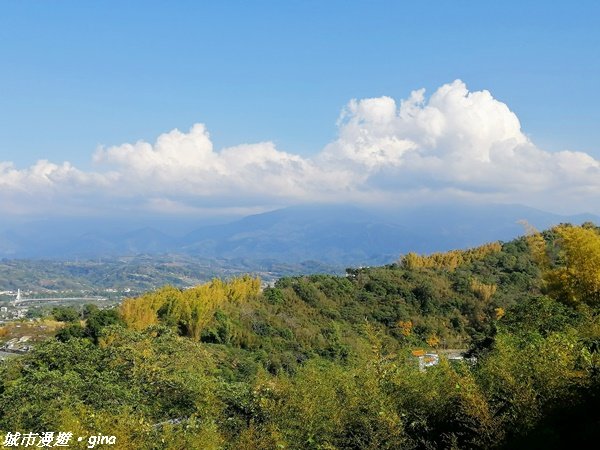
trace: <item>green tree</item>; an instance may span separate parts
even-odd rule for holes
[[[75,308],[71,307],[63,306],[58,306],[53,308],[51,313],[53,318],[58,321],[63,322],[74,322],[78,321],[80,317],[78,312]]]
[[[86,322],[85,335],[97,343],[101,333],[102,329],[108,326],[118,324],[124,324],[117,309],[107,309],[105,310],[100,310],[89,316]]]

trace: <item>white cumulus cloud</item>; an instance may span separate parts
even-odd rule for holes
[[[60,164],[42,160],[27,169],[18,169],[9,162],[0,162],[0,209],[24,212],[64,209],[75,211],[89,205],[102,209],[137,206],[140,210],[182,213],[224,208],[254,208],[298,202],[325,201],[391,202],[417,198],[422,201],[447,196],[521,203],[553,210],[563,209],[564,204],[575,210],[600,212],[600,162],[588,154],[574,151],[548,152],[537,147],[523,132],[518,117],[503,103],[486,91],[470,92],[461,80],[440,86],[429,98],[422,89],[412,92],[407,99],[397,102],[389,97],[350,100],[338,119],[338,137],[313,156],[295,155],[279,149],[271,142],[246,144],[215,150],[206,127],[197,123],[187,132],[175,130],[160,135],[154,143],[142,141],[98,149],[93,156],[95,171],[81,171],[67,162]]]

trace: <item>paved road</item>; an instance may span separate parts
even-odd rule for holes
[[[54,302],[77,301],[104,301],[107,299],[103,297],[81,297],[59,298],[54,297],[50,298],[32,298],[22,299],[15,303],[18,305],[25,303],[40,302]]]

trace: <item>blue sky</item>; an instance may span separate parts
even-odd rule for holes
[[[115,171],[133,168],[116,155],[97,157],[98,146],[115,147],[142,140],[153,144],[157,137],[176,128],[187,133],[195,123],[204,123],[215,151],[244,144],[271,142],[275,149],[322,168],[324,148],[338,141],[343,130],[335,122],[351,99],[392,97],[398,105],[415,90],[426,88],[426,99],[442,86],[460,79],[470,92],[488,91],[518,117],[523,134],[541,151],[552,153],[570,149],[600,160],[600,89],[600,50],[599,3],[588,1],[571,2],[379,1],[331,1],[115,2],[50,1],[46,2],[3,1],[0,6],[0,161],[12,164],[4,186],[17,191],[15,178],[29,176],[38,159],[60,165],[65,161],[86,175],[110,170],[96,167],[99,160],[112,165]],[[200,186],[190,190],[155,192],[153,199],[202,208],[236,196],[231,191],[222,197]],[[255,207],[313,197],[296,193],[270,202],[260,191],[242,204]],[[443,181],[445,188],[478,193],[490,190],[471,181]],[[543,183],[532,188],[544,191],[528,203],[546,208],[551,190]],[[413,173],[396,175],[417,190],[432,188],[409,181],[427,178]],[[584,158],[578,154],[567,163],[556,160],[551,167],[577,166]],[[73,183],[73,176],[56,175],[52,183]],[[571,191],[597,192],[594,182]],[[357,194],[357,198],[381,184],[379,179]],[[596,162],[588,161],[585,171],[592,178]],[[56,201],[71,191],[57,188]],[[520,197],[514,194],[497,197],[508,202]],[[582,178],[571,170],[564,179]],[[111,198],[123,198],[123,193],[104,194]]]

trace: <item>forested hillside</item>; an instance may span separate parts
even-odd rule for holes
[[[563,448],[568,445],[575,448],[600,437],[600,230],[590,223],[579,227],[565,225],[505,243],[492,243],[474,249],[429,255],[406,254],[391,266],[348,269],[346,276],[314,275],[278,279],[274,286],[261,290],[259,279],[247,276],[217,281],[184,290],[168,286],[123,302],[118,311],[89,311],[82,321],[74,320],[30,354],[0,365],[0,428],[3,432],[60,430],[73,432],[75,436],[116,435],[118,444],[105,448],[232,449]],[[452,363],[442,356],[439,364],[420,371],[414,350],[438,351],[446,348],[467,349],[471,358]]]

